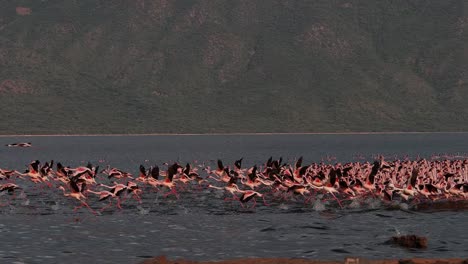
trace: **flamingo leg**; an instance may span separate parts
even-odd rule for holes
[[[121,210],[122,210],[121,203],[121,201],[119,197],[117,197],[117,207]]]
[[[9,202],[6,204],[10,204],[15,198],[16,200],[16,192],[13,192],[12,196],[9,198]]]
[[[181,185],[178,185],[179,189],[181,192],[185,192],[186,191],[185,184]]]
[[[141,205],[142,201],[139,195],[135,193],[133,193],[132,197],[137,201],[138,201],[139,205],[140,203]]]
[[[109,205],[107,205],[100,209],[100,211],[103,211],[108,208],[112,205],[112,200],[110,200],[108,204]]]
[[[253,204],[251,208],[252,209],[254,209],[257,203],[255,197],[253,200]]]
[[[125,194],[122,198],[119,198],[121,203],[125,202],[127,200],[127,196],[129,195]]]
[[[242,207],[243,208],[245,208],[245,206],[243,202],[239,200],[240,204]]]
[[[75,206],[74,210],[73,211],[75,212],[82,208],[83,206],[83,204],[79,205],[81,206]]]
[[[239,200],[239,198],[234,194],[232,194],[232,197],[228,197],[224,198],[224,201],[232,201]]]
[[[289,198],[289,194],[288,193],[284,193],[280,196],[280,200],[285,201],[287,201],[287,198]]]
[[[309,203],[312,198],[314,198],[314,195],[312,194],[310,194],[309,197],[308,197],[304,200],[304,204],[305,204]]]
[[[341,209],[343,209],[343,207],[339,199],[335,196],[333,192],[329,192],[334,198],[338,203]]]
[[[200,192],[203,190],[203,186],[201,184],[197,184],[197,187],[194,189]]]
[[[87,203],[82,201],[82,206],[84,206],[88,208],[90,212],[94,214],[94,215],[98,215],[97,214]]]
[[[175,188],[171,188],[171,191],[165,194],[164,197],[165,198],[171,194],[174,194],[172,195],[176,196],[177,199],[179,199],[179,196]]]

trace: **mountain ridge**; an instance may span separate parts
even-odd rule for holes
[[[361,1],[246,1],[178,1],[150,0],[76,1],[51,0],[47,1],[3,1],[0,16],[0,103],[2,107],[0,134],[165,133],[290,132],[433,131],[468,131],[468,113],[463,104],[467,101],[468,58],[467,41],[468,18],[464,1],[393,1],[389,2]]]

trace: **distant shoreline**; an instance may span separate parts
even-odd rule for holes
[[[383,135],[406,134],[464,134],[468,133],[468,131],[459,131],[455,132],[451,131],[443,132],[403,132],[398,132],[314,132],[280,133],[270,133],[266,132],[252,133],[187,133],[143,133],[139,134],[135,133],[131,134],[118,133],[114,134],[1,134],[0,137],[65,137],[69,136],[71,137],[82,136],[86,137],[105,136],[247,136],[280,135]]]
[[[210,264],[280,264],[278,263],[287,264],[360,264],[358,263],[367,264],[399,264],[403,263],[412,264],[429,264],[444,263],[462,264],[466,263],[467,259],[459,258],[401,258],[376,260],[374,259],[368,259],[356,257],[347,257],[340,261],[334,260],[318,260],[302,258],[298,259],[278,258],[248,258],[227,260],[215,261],[192,261],[181,259],[171,260],[164,256],[160,256],[138,262],[141,264]]]

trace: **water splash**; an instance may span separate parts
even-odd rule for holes
[[[316,211],[323,211],[327,208],[325,208],[325,203],[324,203],[319,199],[317,199],[314,201],[313,208]]]
[[[53,205],[50,206],[51,210],[56,211],[58,211],[60,209],[60,205],[59,202],[55,201]]]
[[[407,203],[403,203],[403,202],[399,204],[399,208],[402,210],[409,210],[409,205]]]
[[[373,198],[370,198],[367,202],[369,209],[377,209],[382,207],[382,204],[381,200]]]
[[[360,203],[359,199],[353,199],[351,203],[350,203],[348,207],[352,209],[357,209],[361,208],[361,201]]]
[[[15,213],[16,211],[16,207],[10,204],[9,205],[9,209],[10,213]]]
[[[138,212],[140,215],[148,215],[150,211],[150,209],[146,209],[140,205],[137,206]]]

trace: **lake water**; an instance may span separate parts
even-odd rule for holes
[[[428,213],[410,210],[403,203],[391,211],[374,200],[363,201],[364,205],[341,209],[328,202],[305,205],[300,199],[263,206],[260,202],[255,209],[242,208],[238,202],[224,202],[222,192],[192,187],[180,191],[180,200],[171,196],[164,198],[162,194],[148,189],[142,196],[142,205],[130,199],[124,202],[122,210],[108,210],[96,217],[84,209],[73,212],[76,202],[63,196],[56,190],[19,181],[25,188],[25,193],[13,198],[4,192],[0,197],[0,233],[2,237],[0,244],[0,263],[126,263],[137,263],[150,256],[165,255],[172,259],[180,257],[196,260],[215,260],[246,257],[280,257],[326,259],[342,259],[347,256],[360,256],[369,258],[430,257],[468,257],[467,211]],[[348,135],[220,135],[186,136],[96,136],[0,137],[0,168],[24,170],[31,161],[37,159],[44,162],[52,159],[73,167],[85,164],[89,161],[104,168],[106,164],[137,174],[139,165],[151,166],[173,161],[194,163],[214,166],[218,157],[228,164],[243,156],[246,165],[262,164],[271,156],[292,162],[300,156],[304,156],[304,163],[322,162],[372,161],[378,154],[389,158],[465,158],[468,154],[468,133],[439,133],[435,134],[370,134]],[[429,238],[429,248],[425,250],[407,250],[384,243],[392,236],[399,233],[423,235]],[[33,148],[8,148],[3,145],[14,142],[33,142]],[[90,203],[93,208],[99,209],[103,204]]]

